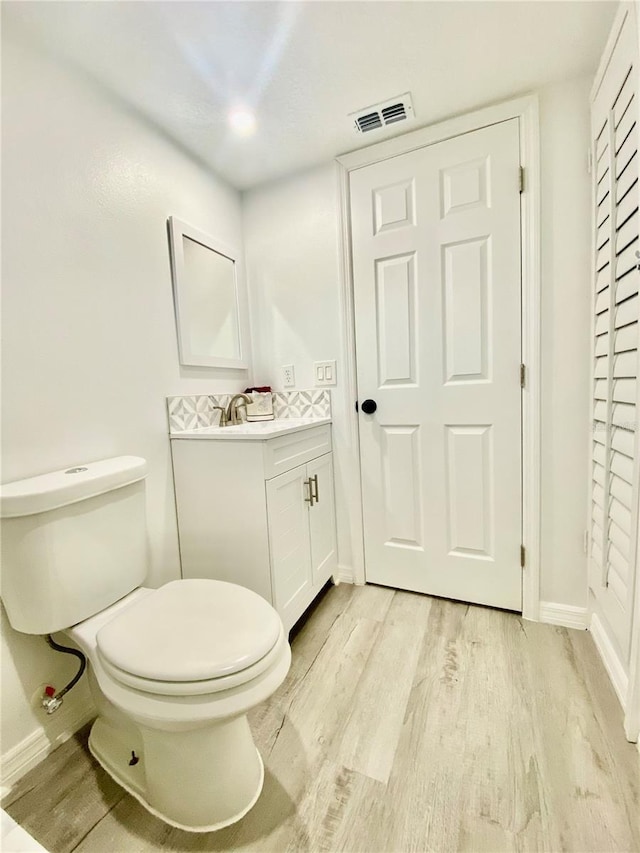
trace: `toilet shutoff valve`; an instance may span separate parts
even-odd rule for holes
[[[49,685],[45,688],[45,692],[42,698],[41,705],[48,715],[55,713],[63,703],[62,697],[57,697],[55,687]]]

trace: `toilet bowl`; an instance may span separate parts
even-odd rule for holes
[[[198,833],[220,829],[242,818],[256,802],[263,785],[264,769],[247,721],[247,712],[273,694],[288,673],[292,656],[279,614],[258,594],[234,584],[204,579],[175,580],[155,590],[139,585],[145,573],[144,481],[146,463],[137,457],[121,457],[0,487],[3,541],[2,595],[12,627],[34,635],[60,632],[73,641],[87,657],[89,683],[98,714],[89,737],[90,751],[111,776],[155,815],[175,827]],[[79,473],[81,480],[64,476]]]
[[[264,770],[247,722],[246,713],[271,695],[282,682],[290,667],[290,648],[279,616],[267,602],[248,589],[216,580],[176,580],[157,590],[139,588],[104,611],[63,632],[87,655],[91,690],[100,714],[88,738],[91,752],[112,777],[153,813],[180,829],[203,832],[220,829],[242,818],[257,800],[263,786]]]

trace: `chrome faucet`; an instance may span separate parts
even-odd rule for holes
[[[226,424],[236,425],[242,423],[242,419],[239,417],[238,410],[239,406],[245,406],[252,402],[252,398],[242,392],[233,396],[230,401],[226,413]],[[221,426],[222,424],[222,415],[221,417]]]

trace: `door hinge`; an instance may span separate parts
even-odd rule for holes
[[[520,545],[520,562],[521,568],[525,568],[526,558],[526,550],[524,545]]]
[[[526,367],[524,363],[520,364],[520,386],[521,388],[525,388],[526,380]]]
[[[519,176],[518,183],[519,193],[523,193],[525,184],[525,171],[523,166],[519,166]]]

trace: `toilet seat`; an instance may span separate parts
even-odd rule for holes
[[[256,593],[238,585],[207,579],[176,580],[138,599],[99,629],[96,638],[97,651],[103,666],[114,679],[143,692],[184,696],[215,692],[246,682],[267,669],[285,637],[281,621],[274,609]]]
[[[174,731],[233,718],[245,713],[270,696],[279,686],[289,670],[291,655],[286,633],[278,616],[280,634],[273,649],[258,663],[231,676],[200,682],[165,682],[140,679],[106,662],[98,650],[97,637],[102,629],[127,611],[158,592],[154,589],[139,587],[105,610],[64,631],[65,635],[79,646],[89,661],[89,680],[94,679],[106,701],[137,723],[162,729]],[[201,692],[188,694],[194,687]],[[218,583],[206,579],[205,584]],[[108,713],[104,707],[101,713]]]
[[[238,687],[256,678],[269,669],[282,653],[284,647],[287,643],[287,638],[282,627],[276,644],[265,656],[251,666],[228,675],[206,680],[170,682],[143,678],[127,672],[110,664],[98,650],[98,656],[102,667],[106,674],[122,685],[133,688],[139,692],[168,697],[185,697],[212,694]]]

